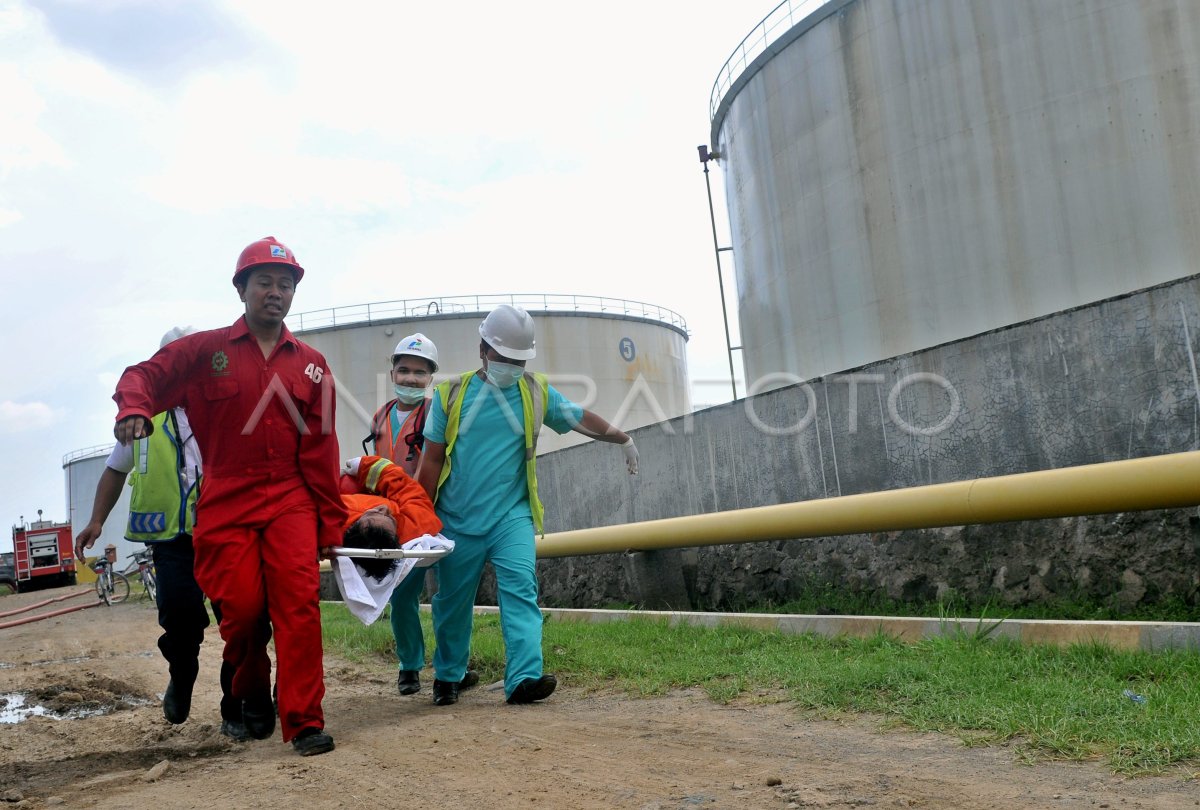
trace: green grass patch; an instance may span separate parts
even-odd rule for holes
[[[983,633],[965,633],[908,644],[882,634],[863,639],[792,635],[737,628],[670,627],[664,620],[639,619],[601,624],[547,620],[544,633],[545,669],[584,689],[614,689],[643,697],[696,687],[719,703],[742,698],[781,700],[824,717],[850,712],[880,715],[889,723],[953,735],[970,745],[1010,743],[1022,759],[1104,760],[1117,773],[1152,773],[1200,763],[1200,654],[1193,651],[1124,652],[1097,643],[1060,647],[1022,644]],[[366,628],[337,603],[323,603],[322,612],[326,650],[354,661],[395,665],[393,642],[386,617]],[[471,661],[485,681],[503,678],[504,655],[498,617],[476,616]],[[427,613],[423,615],[428,647],[434,643]],[[1145,697],[1143,704],[1126,697],[1124,691]]]

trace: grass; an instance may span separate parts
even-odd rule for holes
[[[549,619],[544,632],[545,667],[578,688],[620,690],[634,696],[652,696],[683,688],[698,688],[721,704],[738,699],[785,701],[823,718],[858,712],[882,716],[886,724],[953,735],[969,745],[1011,744],[1021,759],[1103,760],[1119,774],[1160,773],[1173,768],[1195,770],[1200,761],[1200,655],[1193,651],[1127,652],[1094,643],[1065,648],[1022,644],[985,633],[965,633],[908,644],[882,634],[863,639],[792,635],[735,628],[671,627],[661,619],[589,624]],[[387,617],[365,628],[339,604],[321,605],[326,649],[353,660],[394,665],[393,644]],[[492,615],[476,617],[471,662],[485,680],[502,678],[504,658],[498,618]],[[1142,704],[1122,695],[1125,689],[1147,698]],[[427,644],[433,642],[425,613]]]

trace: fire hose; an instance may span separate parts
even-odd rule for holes
[[[63,608],[49,612],[36,614],[5,622],[0,622],[0,629],[3,629],[28,623],[97,606],[102,602],[95,602]],[[95,592],[88,589],[35,603],[22,608],[0,613],[0,618],[27,612],[51,604]]]

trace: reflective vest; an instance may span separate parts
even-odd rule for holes
[[[428,407],[428,399],[424,400],[410,411],[401,411],[397,408],[398,400],[393,399],[380,408],[372,418],[372,434],[363,440],[364,453],[370,454],[366,445],[369,440],[374,445],[374,454],[388,459],[400,466],[410,475],[415,475],[423,442],[422,432]],[[401,430],[398,436],[394,435],[392,423],[394,413],[401,422]]]
[[[178,435],[179,429],[173,413],[169,411],[156,415],[152,421],[154,430],[148,438],[136,440],[133,444],[134,467],[127,481],[132,488],[129,516],[125,537],[133,541],[149,543],[170,541],[185,533],[191,534],[194,528],[198,483],[189,486],[184,472],[185,462],[183,447]]]
[[[543,534],[544,508],[537,494],[536,461],[536,443],[545,415],[548,404],[548,381],[545,374],[525,372],[518,382],[521,396],[524,427],[526,480],[531,513],[536,533]],[[445,460],[439,477],[434,499],[435,503],[441,488],[451,473],[451,455],[458,433],[464,397],[459,396],[476,371],[462,373],[459,378],[446,381],[436,387],[448,416],[445,432]]]

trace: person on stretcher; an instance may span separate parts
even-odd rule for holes
[[[343,540],[345,548],[398,549],[406,542],[428,535],[438,535],[443,525],[435,513],[432,502],[421,486],[397,465],[379,456],[363,456],[345,461],[339,485],[342,500],[349,513],[345,526]],[[395,570],[400,560],[388,559],[358,558],[353,562],[369,576],[379,581]]]
[[[344,530],[343,547],[336,549],[331,561],[335,580],[349,612],[368,626],[381,616],[396,587],[409,576],[423,577],[425,567],[454,548],[454,543],[439,533],[442,525],[425,490],[397,465],[379,456],[365,456],[345,461],[339,485],[342,500],[349,514]],[[409,553],[398,559],[353,555],[353,550],[402,549]]]

